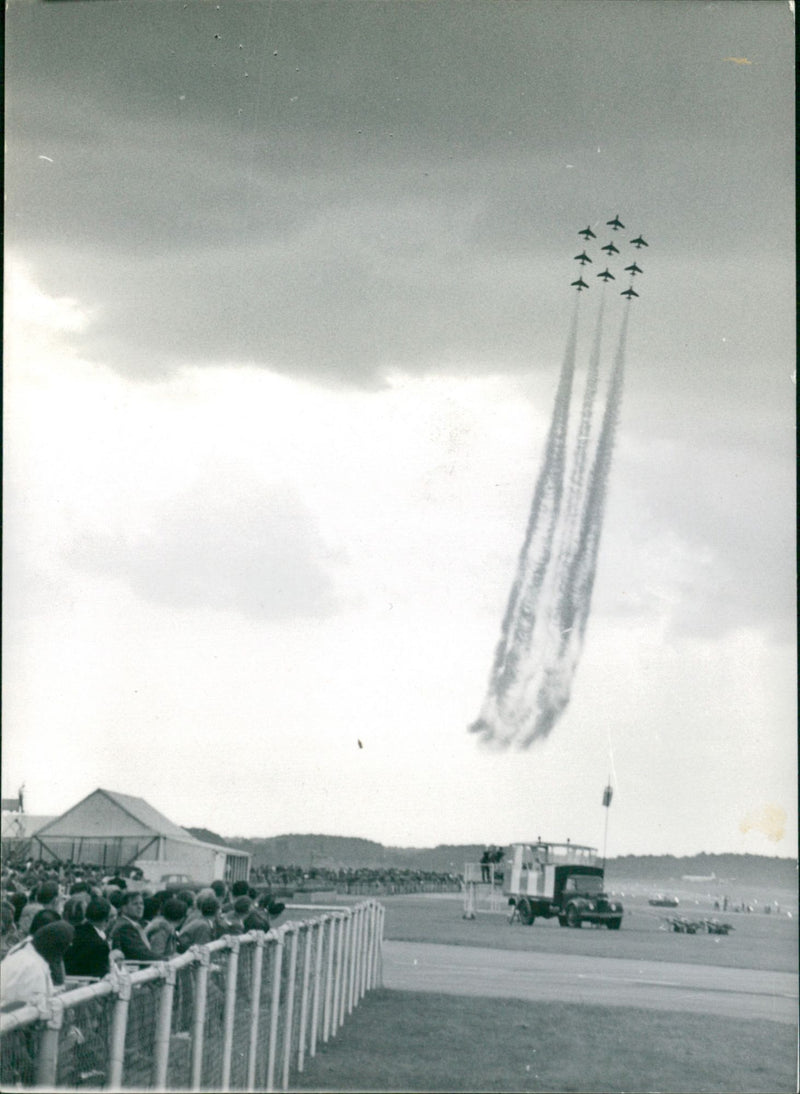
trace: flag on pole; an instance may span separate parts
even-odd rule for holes
[[[603,800],[602,804],[606,808],[610,806],[612,800],[613,792],[612,786],[610,784],[605,787],[603,795]]]

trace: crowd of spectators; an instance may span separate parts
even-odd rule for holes
[[[321,888],[335,889],[339,893],[366,895],[402,893],[459,891],[462,886],[461,874],[425,870],[384,867],[333,868],[317,867],[258,865],[251,870],[251,878],[267,884],[272,888],[306,891]]]
[[[2,910],[2,936],[0,943],[0,1009],[5,1011],[47,999],[64,985],[67,977],[99,978],[109,974],[113,963],[162,961],[195,945],[207,943],[225,935],[240,934],[254,929],[269,930],[272,919],[285,909],[265,887],[260,892],[247,881],[214,881],[208,888],[152,891],[143,884],[140,871],[128,870],[109,876],[98,868],[71,865],[28,864],[20,869],[4,868],[0,877],[0,906]]]

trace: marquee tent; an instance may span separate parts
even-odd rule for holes
[[[98,788],[66,812],[38,829],[33,836],[35,856],[45,860],[89,864],[113,870],[136,863],[161,864],[165,875],[178,867],[196,881],[206,882],[218,877],[228,881],[248,878],[250,855],[235,849],[198,840],[140,798]]]

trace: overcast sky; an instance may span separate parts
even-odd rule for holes
[[[28,812],[57,814],[99,786],[142,796],[179,824],[207,826],[229,836],[309,832],[356,835],[398,845],[544,838],[601,844],[603,788],[613,778],[608,854],[748,851],[793,856],[797,845],[794,436],[794,22],[788,3],[673,0],[455,0],[54,3],[11,1],[7,16],[3,795],[25,783]],[[526,751],[486,752],[466,728],[478,716],[538,473],[574,302],[578,229],[615,216],[649,241],[631,308],[626,383],[592,614],[570,706],[547,740]],[[582,295],[579,362],[585,359],[600,289]]]

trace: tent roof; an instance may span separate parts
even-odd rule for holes
[[[166,836],[177,840],[195,842],[194,837],[184,829],[178,826],[141,798],[99,788],[60,816],[55,818],[40,829],[37,835],[44,836],[96,834],[97,817],[102,814],[103,834],[109,836],[130,835],[137,831],[153,835]]]

